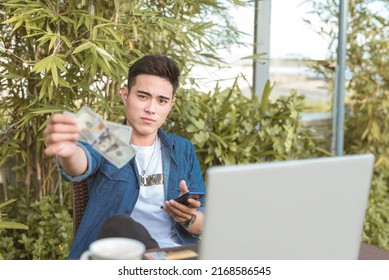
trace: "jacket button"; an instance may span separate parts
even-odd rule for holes
[[[124,213],[129,214],[130,211],[128,209],[124,211],[126,212]]]
[[[111,177],[115,178],[116,177],[116,173],[112,173],[111,176]]]

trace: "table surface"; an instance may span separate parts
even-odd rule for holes
[[[365,243],[361,243],[359,255],[358,259],[361,260],[389,260],[389,251],[385,250],[379,248]],[[196,244],[187,244],[189,245],[184,245],[182,246],[169,248],[155,249],[148,250],[146,251],[144,259],[152,259],[149,257],[153,254],[160,252],[181,252],[185,250],[191,250],[197,252],[198,250],[198,245]],[[196,259],[196,257],[192,257],[190,258],[185,258],[188,259]],[[175,259],[179,259],[181,258],[177,258]]]
[[[360,251],[358,260],[389,260],[389,251],[385,250],[379,248],[365,243],[361,243]]]

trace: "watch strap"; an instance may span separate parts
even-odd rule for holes
[[[185,229],[189,228],[195,221],[197,217],[194,213],[191,218],[186,221],[182,224]]]

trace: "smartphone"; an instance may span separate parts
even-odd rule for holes
[[[196,199],[197,200],[201,198],[201,197],[205,195],[205,192],[188,192],[176,198],[175,201],[176,201],[184,205],[189,205],[188,200],[190,198]]]

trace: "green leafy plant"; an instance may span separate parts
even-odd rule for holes
[[[233,86],[222,90],[216,86],[213,92],[203,93],[192,90],[183,90],[178,93],[174,110],[165,126],[167,130],[188,138],[195,145],[203,173],[211,166],[219,165],[302,158],[322,153],[317,150],[309,133],[301,124],[300,115],[301,111],[304,107],[304,97],[293,91],[289,97],[281,97],[275,100],[269,98],[271,88],[269,82],[261,100],[254,94],[248,97],[244,95],[235,82]]]
[[[232,23],[227,10],[228,5],[244,5],[246,1],[232,0],[195,0],[191,1],[171,0],[128,1],[124,0],[89,1],[25,0],[8,0],[0,2],[0,113],[2,117],[0,124],[0,167],[13,171],[15,184],[8,184],[5,194],[9,197],[25,196],[18,204],[20,208],[12,212],[21,216],[29,206],[37,213],[39,203],[50,204],[45,197],[55,197],[56,201],[53,205],[51,220],[43,225],[39,215],[23,215],[31,229],[24,237],[13,231],[18,243],[11,246],[11,239],[2,236],[3,248],[13,249],[13,258],[61,258],[66,255],[67,245],[63,245],[63,250],[59,251],[58,230],[63,225],[54,222],[60,218],[66,227],[70,225],[66,211],[55,206],[66,205],[70,198],[65,195],[67,186],[61,180],[53,159],[44,156],[45,145],[42,133],[47,119],[51,114],[67,110],[75,110],[86,104],[106,118],[114,121],[122,118],[123,110],[118,92],[126,79],[128,67],[133,61],[144,54],[157,53],[169,55],[177,61],[183,71],[182,84],[193,65],[213,64],[222,60],[218,55],[218,50],[227,48],[232,43],[238,42],[239,33]],[[56,234],[50,232],[44,237],[36,234],[42,231],[49,232],[48,223]],[[36,249],[31,238],[38,240]],[[64,243],[72,239],[68,235]],[[55,245],[50,243],[55,238]]]
[[[29,227],[21,223],[9,221],[5,221],[4,222],[3,217],[7,215],[3,213],[2,214],[1,209],[10,204],[16,201],[16,199],[13,199],[9,200],[0,204],[0,229],[20,229],[27,230],[28,228]],[[3,257],[1,253],[0,255],[0,259],[3,259]]]
[[[5,250],[7,259],[61,259],[66,257],[72,239],[68,187],[61,179],[53,159],[46,158],[43,151],[45,146],[42,134],[47,118],[53,113],[76,109],[83,105],[88,105],[106,118],[116,122],[122,119],[123,109],[118,92],[125,80],[128,67],[133,61],[144,54],[159,53],[168,55],[177,60],[183,72],[181,84],[186,85],[190,69],[197,64],[213,64],[222,60],[218,55],[218,50],[227,47],[238,39],[239,35],[226,13],[227,4],[241,5],[247,1],[195,0],[191,1],[167,0],[127,1],[123,0],[90,1],[24,0],[1,1],[0,8],[0,89],[1,95],[0,112],[3,117],[0,139],[0,166],[7,166],[14,171],[16,184],[8,187],[8,196],[13,197],[23,195],[12,213],[25,220],[30,229],[27,234],[5,229],[1,230],[0,249]],[[187,137],[194,143],[204,172],[211,165],[242,163],[308,157],[317,152],[308,132],[301,126],[299,115],[304,102],[303,98],[295,93],[290,96],[273,101],[269,99],[271,87],[269,82],[261,100],[254,95],[245,97],[235,83],[231,88],[221,89],[217,86],[211,93],[180,89],[174,112],[165,126],[167,130]]]
[[[42,133],[47,119],[51,114],[69,110],[76,110],[83,105],[88,105],[110,120],[117,120],[123,116],[123,108],[119,93],[120,87],[125,83],[129,65],[144,54],[157,53],[168,55],[176,60],[183,72],[182,84],[193,65],[206,64],[214,64],[222,60],[217,54],[217,50],[227,48],[231,43],[238,42],[239,33],[231,22],[227,9],[228,5],[244,5],[246,1],[230,0],[195,0],[191,1],[173,0],[156,0],[138,1],[116,0],[95,1],[19,0],[0,1],[0,114],[4,120],[0,124],[0,165],[9,167],[8,160],[15,160],[15,166],[11,166],[16,174],[17,182],[24,186],[27,199],[37,199],[63,191],[54,160],[46,158],[43,152],[45,145]]]
[[[389,131],[389,73],[388,69],[389,57],[389,20],[388,16],[389,6],[388,0],[354,0],[349,2],[349,9],[347,35],[347,49],[346,58],[348,70],[346,89],[346,105],[344,147],[345,154],[368,153],[373,153],[376,158],[368,205],[365,218],[363,240],[368,243],[389,250]],[[336,44],[338,20],[338,2],[329,0],[323,1],[304,1],[312,6],[311,17],[315,17],[314,21],[308,20],[321,36],[327,38],[330,43],[329,50],[332,50],[327,60],[318,62],[315,69],[323,74],[333,84],[334,73],[329,65],[336,61]]]
[[[28,232],[24,232],[5,230],[0,230],[0,236],[6,235],[0,239],[0,250],[4,252],[4,257],[8,259],[66,259],[68,254],[72,239],[72,219],[67,206],[58,204],[58,197],[54,195],[50,196],[46,196],[40,201],[35,201],[29,204],[21,199],[15,206],[14,211],[17,212],[18,217],[24,220],[29,227]]]
[[[125,82],[129,65],[144,54],[157,53],[168,55],[177,61],[183,73],[181,84],[185,83],[188,73],[194,65],[213,65],[223,59],[218,56],[218,50],[227,48],[230,44],[239,42],[239,33],[232,23],[227,10],[228,5],[245,5],[247,1],[233,0],[154,0],[138,1],[116,0],[93,1],[23,0],[0,0],[0,116],[0,167],[12,171],[14,181],[0,190],[0,200],[3,192],[5,197],[25,197],[18,202],[19,208],[12,212],[27,219],[30,230],[25,236],[13,231],[14,238],[0,237],[0,247],[5,248],[9,258],[65,258],[70,238],[68,229],[71,224],[65,206],[70,198],[66,196],[67,186],[60,178],[54,159],[45,157],[44,151],[45,145],[42,133],[49,115],[65,110],[76,110],[86,104],[108,119],[118,121],[123,117],[123,108],[118,92]],[[34,213],[40,213],[38,204],[51,205],[46,196],[56,200],[49,220],[40,220],[40,214],[26,216],[26,207],[32,207]],[[47,236],[40,235],[43,230]],[[13,245],[14,239],[19,241]]]

